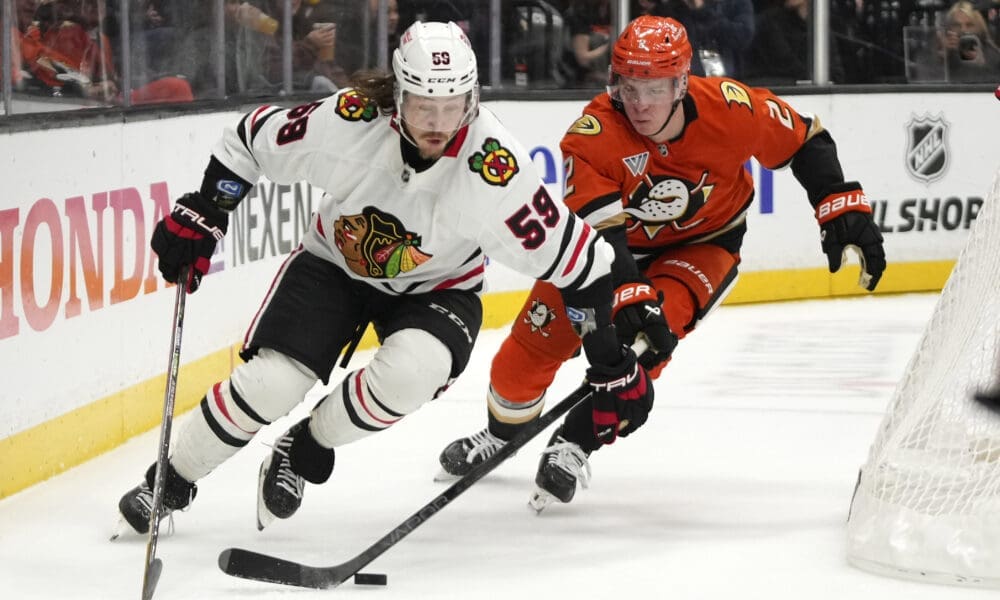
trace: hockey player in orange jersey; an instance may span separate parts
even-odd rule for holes
[[[692,49],[683,26],[671,18],[641,16],[631,22],[614,44],[607,91],[594,98],[560,141],[565,165],[565,201],[572,210],[600,231],[616,250],[612,276],[616,287],[615,324],[622,342],[631,343],[637,335],[645,337],[650,347],[639,359],[655,378],[667,363],[678,339],[690,333],[729,292],[737,275],[746,214],[754,195],[753,180],[743,166],[751,156],[770,169],[788,166],[807,193],[821,231],[821,246],[832,272],[839,270],[846,247],[857,249],[862,268],[860,285],[873,291],[885,267],[883,241],[860,183],[844,179],[833,139],[814,116],[802,114],[768,90],[750,87],[732,79],[689,76]],[[561,364],[576,354],[580,341],[564,318],[559,294],[548,283],[537,282],[492,363],[486,429],[447,445],[439,458],[445,474],[459,477],[493,454],[525,424],[541,414],[546,391]],[[589,454],[638,429],[646,417],[619,422],[613,407],[580,403],[568,415],[542,454],[531,504],[538,511],[554,499],[569,503],[579,482],[585,486],[590,475]]]

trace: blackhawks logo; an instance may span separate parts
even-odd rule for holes
[[[377,116],[377,106],[366,97],[355,90],[349,90],[338,96],[336,113],[346,120],[351,121],[357,121],[362,120],[366,122],[372,121]]]
[[[494,138],[487,138],[482,145],[483,153],[477,152],[469,158],[469,165],[471,170],[480,174],[488,184],[493,185],[505,186],[519,170],[516,158]]]
[[[421,237],[415,233],[407,231],[401,222],[394,216],[370,206],[366,206],[361,214],[342,216],[334,222],[334,237],[336,246],[344,257],[348,267],[356,274],[365,277],[390,279],[414,269],[433,257],[419,250],[421,243]]]

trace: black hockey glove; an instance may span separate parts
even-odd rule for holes
[[[604,444],[612,444],[619,435],[626,437],[644,424],[653,405],[654,395],[653,387],[644,368],[638,364],[634,351],[624,346],[621,361],[614,365],[592,364],[586,372],[587,381],[594,389],[591,402],[594,434],[597,439]]]
[[[870,203],[857,182],[848,182],[837,186],[816,205],[816,217],[821,229],[821,243],[823,252],[827,255],[830,273],[839,271],[848,249],[852,249],[858,254],[861,270],[859,285],[869,291],[874,291],[886,267],[886,262],[883,244],[883,237],[873,218]]]
[[[157,224],[152,235],[151,246],[159,258],[159,270],[166,281],[177,284],[180,268],[184,265],[191,265],[193,271],[187,292],[192,293],[198,289],[202,276],[206,274],[210,266],[210,259],[219,240],[223,239],[228,227],[228,214],[217,207],[197,191],[185,195],[176,201],[173,211]]]
[[[638,361],[648,372],[668,361],[679,340],[670,329],[665,319],[662,308],[662,293],[656,290],[649,281],[638,281],[620,285],[615,292],[613,311],[613,319],[619,343],[630,347],[640,333],[646,340],[649,347],[639,356]]]

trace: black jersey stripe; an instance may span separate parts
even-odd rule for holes
[[[350,381],[351,377],[347,377],[341,385],[342,391],[342,400],[351,423],[360,429],[367,431],[374,432],[380,431],[385,428],[375,427],[363,421],[354,406],[351,398],[350,387]]]
[[[583,260],[585,267],[580,274],[566,289],[576,290],[583,286],[593,267],[595,255],[595,244],[590,244]]]
[[[477,248],[467,259],[462,262],[460,266],[463,266],[475,260],[482,254],[482,248]]]
[[[245,401],[230,381],[229,389],[230,394],[235,405],[247,416],[257,423],[261,424],[263,426],[269,425],[271,422],[262,417],[253,410]]]
[[[557,255],[551,265],[538,279],[548,280],[559,266],[563,260],[566,252],[573,244],[574,239],[577,235],[586,235],[581,227],[578,234],[578,226],[580,223],[573,214],[568,214],[566,225]]]
[[[212,413],[209,404],[208,396],[204,396],[200,404],[203,416],[210,429],[221,441],[227,445],[238,448],[245,447],[250,440],[242,440],[229,434],[216,419]]]
[[[398,419],[403,417],[406,415],[394,411],[389,408],[376,397],[370,388],[366,383],[365,388],[368,393],[368,397],[372,400],[375,405],[388,414]]]
[[[267,111],[255,120],[255,121],[252,125],[252,129],[250,133],[251,138],[250,140],[251,144],[260,130],[267,121],[268,120],[280,111],[272,107],[270,111]]]
[[[252,154],[250,146],[246,137],[246,131],[245,133],[247,119],[249,118],[251,113],[246,113],[240,121],[239,125],[236,129],[238,137],[246,150]]]

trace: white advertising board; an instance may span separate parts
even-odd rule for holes
[[[4,366],[4,387],[0,397],[0,441],[165,372],[174,292],[160,280],[148,244],[153,227],[179,194],[198,188],[212,146],[223,128],[241,116],[231,112],[87,127],[0,134],[0,178],[5,184],[0,200],[0,361]],[[890,263],[954,259],[997,167],[998,157],[993,147],[1000,134],[994,99],[983,94],[876,94],[792,97],[793,107],[819,115],[837,140],[846,177],[861,181],[876,206],[876,217],[885,232]],[[205,356],[239,342],[284,254],[297,244],[320,191],[303,184],[281,187],[263,180],[239,209],[213,263],[213,272],[190,302],[184,332],[184,360]],[[744,250],[743,272],[825,267],[810,207],[789,169],[771,172],[750,163],[758,186]],[[584,102],[493,102],[489,105],[532,152],[553,194],[562,194],[562,172],[558,140],[582,109]],[[528,289],[530,281],[498,265],[488,267],[489,291]]]

